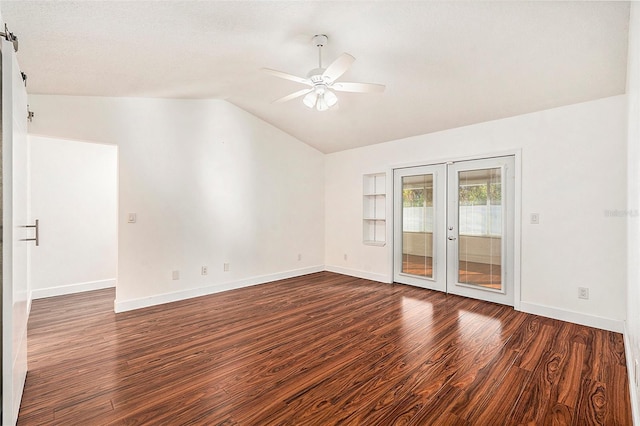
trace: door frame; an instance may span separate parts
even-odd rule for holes
[[[393,178],[395,169],[425,166],[454,162],[477,160],[508,156],[514,156],[514,171],[515,177],[514,188],[515,192],[514,199],[514,219],[513,242],[514,246],[513,269],[514,309],[520,311],[521,307],[521,256],[522,224],[522,149],[513,149],[512,150],[496,151],[464,156],[447,156],[402,163],[391,164],[387,169],[387,175],[392,178],[387,180],[387,193],[393,195],[387,198],[387,212],[392,213],[387,216],[387,239],[390,243],[387,252],[387,261],[390,266],[390,272],[387,279],[389,283],[394,283],[394,260],[395,246],[393,238],[396,218],[394,213]]]

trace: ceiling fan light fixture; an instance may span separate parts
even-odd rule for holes
[[[337,104],[338,100],[337,96],[330,90],[325,87],[321,87],[309,93],[303,98],[303,102],[306,106],[310,108],[314,108],[319,111],[325,111]]]
[[[309,93],[303,98],[303,101],[304,105],[310,108],[314,108],[316,106],[317,98],[317,94],[313,91]]]
[[[335,93],[323,85],[318,85],[310,92],[304,96],[303,101],[304,105],[312,109],[314,108],[319,111],[325,111],[338,103],[338,99]]]
[[[329,106],[326,100],[325,99],[324,95],[319,95],[318,98],[318,100],[316,104],[316,109],[319,111],[325,111],[329,109]]]
[[[330,90],[326,90],[323,97],[329,107],[333,107],[338,101],[338,99],[335,93]]]

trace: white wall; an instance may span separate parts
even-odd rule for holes
[[[118,280],[116,288],[116,310],[123,310],[180,299],[323,269],[324,243],[324,156],[316,150],[225,101],[81,97],[34,95],[28,101],[37,118],[30,127],[30,133],[50,136],[117,144],[119,149],[119,233]],[[129,212],[137,213],[137,223],[131,225],[125,221]],[[172,280],[172,270],[180,270],[180,280]],[[208,276],[200,275],[202,265],[208,266]],[[223,272],[223,263],[230,263],[230,271]]]
[[[40,246],[30,246],[31,274],[31,288],[33,299],[115,286],[117,267],[117,146],[42,137],[30,135],[30,220],[40,219]]]
[[[635,424],[640,424],[640,401],[637,384],[635,382],[635,363],[640,357],[640,219],[639,215],[640,209],[640,5],[632,1],[631,6],[627,81],[628,105],[628,203],[627,207],[628,235],[628,254],[627,269],[628,273],[627,302],[627,317],[625,335],[625,344],[628,370],[631,384],[632,404]]]
[[[392,276],[391,243],[383,247],[366,246],[361,243],[362,174],[386,171],[395,166],[435,162],[491,153],[521,150],[522,165],[521,292],[520,309],[620,331],[625,318],[626,270],[626,219],[606,216],[606,210],[626,210],[626,96],[618,96],[599,100],[361,148],[327,155],[325,168],[326,184],[326,220],[325,263],[328,269],[389,282]],[[590,300],[577,299],[579,286],[590,288]],[[540,213],[540,225],[530,225],[527,219],[532,212]]]

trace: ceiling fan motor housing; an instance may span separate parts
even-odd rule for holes
[[[316,68],[312,70],[307,74],[307,78],[315,85],[316,84],[323,84],[328,82],[323,78],[323,74],[325,70],[325,68]]]
[[[317,47],[323,46],[327,44],[328,38],[327,36],[323,34],[318,34],[320,35],[316,35],[313,37],[313,41]]]

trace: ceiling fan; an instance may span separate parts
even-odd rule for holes
[[[323,111],[327,110],[337,104],[338,99],[334,91],[363,93],[384,92],[385,86],[380,84],[349,82],[339,82],[335,81],[346,72],[355,60],[354,56],[344,53],[340,56],[326,68],[322,68],[322,47],[326,44],[328,39],[326,35],[317,35],[312,39],[318,48],[318,67],[310,71],[305,78],[279,71],[266,68],[261,69],[274,76],[303,84],[310,87],[295,92],[273,102],[280,103],[304,96],[303,103],[308,107]]]

